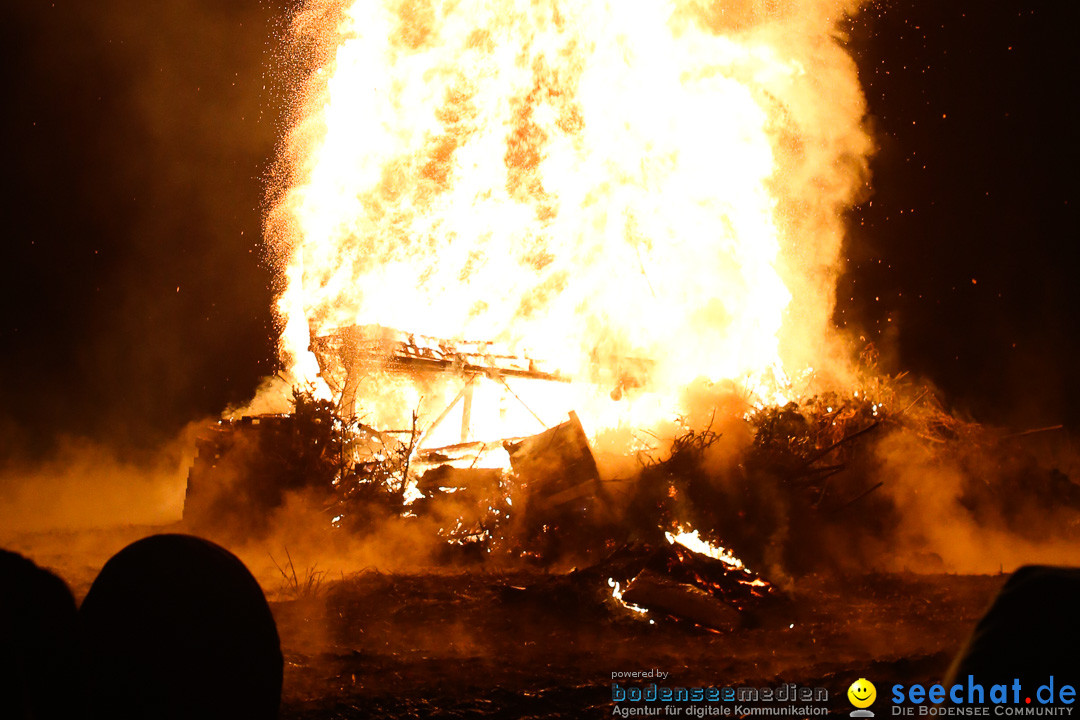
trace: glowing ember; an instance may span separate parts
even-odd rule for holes
[[[620,423],[641,426],[671,414],[680,391],[697,378],[742,380],[753,398],[774,403],[789,373],[830,352],[826,344],[843,210],[861,187],[869,143],[860,125],[863,105],[853,64],[833,39],[840,13],[781,0],[715,12],[697,2],[504,2],[406,3],[356,1],[337,14],[314,2],[297,25],[336,51],[313,76],[289,144],[290,183],[270,221],[284,259],[281,351],[295,380],[328,390],[309,349],[312,338],[353,325],[390,327],[437,337],[498,342],[516,355],[539,358],[576,383],[553,389],[519,382],[511,392],[537,417],[559,419],[576,407],[595,430]],[[431,388],[409,390],[383,383],[362,401],[376,415],[433,401]],[[473,432],[480,437],[518,433],[501,413]]]
[[[677,532],[665,532],[665,536],[671,544],[679,544],[693,551],[720,561],[734,569],[745,569],[743,562],[726,549],[712,544],[701,538],[697,530],[687,531],[681,528],[676,528]],[[763,587],[766,583],[757,579],[754,584],[760,582]]]
[[[618,604],[636,613],[644,615],[648,615],[648,610],[639,606],[627,602],[622,598],[623,593],[619,582],[609,577],[607,581],[608,586],[612,588],[612,596]]]

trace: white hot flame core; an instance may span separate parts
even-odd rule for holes
[[[861,190],[870,143],[861,126],[864,103],[853,64],[837,43],[836,22],[858,5],[853,1],[774,0],[725,5],[688,0],[557,2],[553,0],[460,0],[309,2],[296,26],[333,51],[309,84],[288,143],[289,178],[270,223],[282,255],[284,289],[276,304],[282,319],[281,354],[296,381],[326,390],[308,346],[310,337],[352,324],[379,325],[444,338],[490,340],[544,361],[576,381],[570,387],[519,392],[535,414],[556,419],[575,407],[595,431],[620,424],[640,427],[672,415],[680,391],[697,378],[745,380],[755,400],[779,403],[781,381],[827,351],[833,287],[845,208]],[[367,410],[406,406],[399,395],[363,398]]]

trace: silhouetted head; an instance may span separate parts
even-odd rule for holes
[[[1080,569],[1039,566],[1026,566],[1017,570],[1007,581],[984,616],[980,619],[966,645],[954,662],[946,680],[948,684],[966,684],[969,675],[988,690],[994,684],[1011,685],[1014,678],[1019,679],[1024,690],[1033,693],[1053,675],[1059,688],[1062,681],[1072,685],[1080,675],[1080,587]]]
[[[0,718],[67,718],[84,716],[78,652],[78,618],[72,593],[61,579],[18,554],[0,550]]]
[[[283,662],[276,626],[260,586],[240,560],[228,551],[209,541],[186,535],[156,535],[131,544],[108,561],[93,584],[81,608],[87,652],[91,702],[95,717],[103,719],[276,718],[280,702]]]

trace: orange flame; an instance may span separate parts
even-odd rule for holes
[[[677,527],[674,532],[665,532],[665,536],[670,544],[679,544],[693,551],[720,561],[733,569],[745,569],[744,563],[728,549],[714,545],[700,537],[698,530],[687,530],[681,527]]]
[[[688,0],[627,3],[503,0],[503,2],[355,1],[326,22],[326,7],[311,4],[299,19],[334,55],[313,75],[289,143],[290,183],[271,219],[283,254],[284,289],[276,304],[283,321],[280,351],[296,382],[319,384],[309,336],[353,324],[375,324],[438,337],[496,341],[516,352],[541,359],[576,383],[519,393],[535,414],[554,418],[575,406],[595,429],[670,417],[678,392],[696,378],[743,380],[756,400],[773,402],[778,379],[828,359],[833,281],[842,227],[841,212],[863,185],[869,142],[861,126],[863,105],[853,64],[835,40],[835,24],[854,3],[783,0],[711,4]]]

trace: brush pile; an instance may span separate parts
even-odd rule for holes
[[[334,405],[297,391],[294,414],[221,423],[203,441],[189,481],[186,517],[192,524],[235,525],[257,532],[290,493],[302,493],[322,510],[329,526],[360,537],[390,518],[435,518],[442,547],[441,563],[481,563],[492,557],[524,559],[543,566],[598,563],[621,547],[669,548],[665,533],[680,527],[695,529],[711,546],[727,548],[750,567],[767,570],[774,578],[856,566],[883,547],[906,520],[897,488],[906,465],[927,475],[926,484],[949,482],[948,494],[974,522],[1003,527],[1021,535],[1080,536],[1080,488],[1053,458],[1041,458],[1033,442],[1056,434],[1058,427],[1012,434],[962,419],[944,410],[929,391],[897,378],[876,376],[855,391],[822,393],[780,406],[765,406],[723,423],[730,430],[733,421],[748,440],[733,459],[729,445],[718,461],[721,434],[709,427],[687,427],[674,436],[660,458],[644,456],[637,475],[619,480],[602,478],[577,417],[538,435],[493,445],[510,456],[508,469],[475,468],[476,460],[494,447],[473,442],[436,450],[417,450],[417,424],[409,435],[384,433],[339,415]]]

